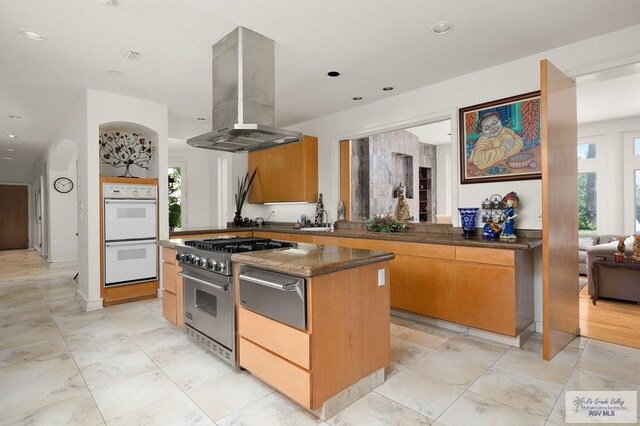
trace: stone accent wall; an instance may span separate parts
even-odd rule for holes
[[[370,189],[369,182],[370,165],[369,146],[369,138],[363,138],[352,141],[351,166],[351,221],[358,221],[365,217],[369,217],[369,193]]]

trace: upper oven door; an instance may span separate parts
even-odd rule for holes
[[[157,209],[156,200],[146,199],[135,200],[131,199],[104,199],[104,237],[105,241],[157,238]]]

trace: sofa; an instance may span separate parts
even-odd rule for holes
[[[636,270],[603,268],[599,268],[599,297],[612,298],[636,301],[640,301],[640,272]],[[588,278],[588,291],[589,295],[595,295],[595,288],[593,282],[593,278],[590,273],[593,260],[600,259],[613,260],[618,244],[617,238],[621,237],[625,237],[625,251],[628,258],[632,256],[634,240],[633,235],[629,236],[619,235],[601,235],[599,239],[600,244],[589,246],[586,250],[586,270]]]

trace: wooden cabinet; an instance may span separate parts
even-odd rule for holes
[[[432,191],[431,187],[432,181],[432,176],[431,168],[423,167],[419,167],[419,222],[432,222]]]
[[[411,282],[409,293],[410,299],[410,310],[421,314],[452,321],[456,321],[455,312],[454,308],[456,303],[454,270],[452,261],[446,260],[411,256],[410,261],[409,275]]]
[[[255,231],[253,231],[253,237],[268,238],[276,240],[285,241],[290,241],[291,239],[291,234],[278,232]]]
[[[175,324],[180,328],[184,328],[183,285],[183,280],[177,273],[182,270],[178,265],[176,259],[176,250],[171,248],[164,247],[162,250],[162,272],[163,294],[163,314],[165,318]]]
[[[248,197],[249,203],[282,202],[316,202],[318,195],[318,142],[316,137],[304,136],[302,141],[251,152],[248,155],[248,169],[251,173],[256,168],[257,172]]]
[[[262,380],[308,409],[315,410],[331,397],[354,384],[364,377],[389,364],[389,286],[377,286],[378,270],[385,269],[385,282],[389,282],[389,262],[380,262],[307,279],[307,330],[299,330],[240,307],[238,311],[239,359],[240,365]]]

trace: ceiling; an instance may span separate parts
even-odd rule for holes
[[[211,45],[241,24],[276,41],[276,97],[277,125],[283,127],[368,103],[474,71],[640,23],[640,2],[636,0],[540,0],[533,2],[458,0],[405,0],[396,3],[385,0],[275,0],[268,2],[257,0],[115,0],[115,6],[105,6],[98,0],[1,0],[0,9],[0,165],[8,147],[16,150],[10,154],[18,161],[33,160],[54,136],[59,124],[86,87],[168,104],[170,135],[173,121],[184,120],[197,124],[196,117],[211,118]],[[434,35],[430,27],[438,21],[453,21],[454,29],[447,35]],[[45,41],[28,40],[18,33],[24,27],[45,33]],[[125,59],[123,55],[128,48],[144,53],[136,62]],[[339,78],[330,78],[325,74],[332,69],[342,73]],[[394,91],[382,92],[384,86],[394,86]],[[21,120],[8,119],[9,115],[22,116]],[[364,100],[354,101],[353,96],[362,96]],[[19,136],[10,140],[7,134]]]

